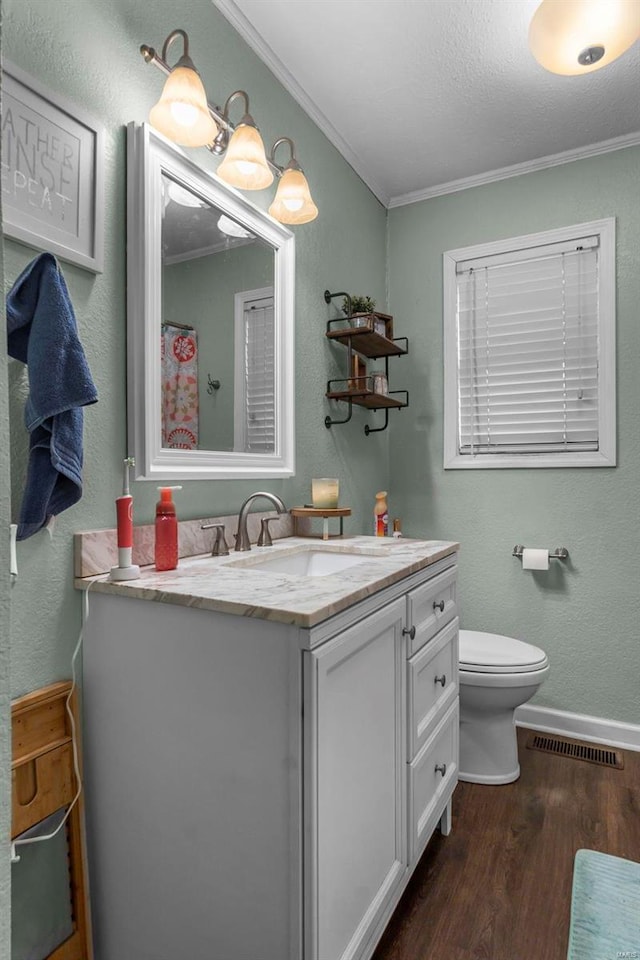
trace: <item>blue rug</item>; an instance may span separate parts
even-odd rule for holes
[[[567,960],[640,960],[640,863],[604,854],[591,850],[582,849],[577,851],[574,864],[569,945]]]

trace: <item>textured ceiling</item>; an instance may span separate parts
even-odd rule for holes
[[[321,127],[384,204],[406,202],[443,184],[640,132],[640,43],[636,42],[618,61],[588,75],[568,78],[547,73],[533,58],[527,44],[528,24],[540,0],[212,0]]]

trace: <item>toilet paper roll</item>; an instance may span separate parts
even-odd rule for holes
[[[522,568],[528,570],[548,570],[549,566],[549,553],[548,549],[523,548],[522,557]]]

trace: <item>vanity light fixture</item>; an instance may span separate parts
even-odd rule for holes
[[[275,152],[281,143],[288,143],[290,150],[290,160],[286,167],[278,168],[281,172],[281,176],[273,203],[269,208],[269,213],[280,222],[295,225],[303,224],[314,220],[318,215],[318,209],[311,196],[307,180],[295,156],[295,145],[289,137],[280,137],[273,145],[270,158],[275,166]]]
[[[318,209],[312,199],[305,176],[295,156],[295,147],[289,137],[283,137],[275,141],[270,157],[266,156],[264,145],[257,126],[249,111],[249,98],[245,91],[237,90],[228,97],[223,109],[208,103],[201,80],[188,54],[188,38],[185,30],[174,30],[166,39],[160,56],[155,49],[145,44],[141,45],[140,52],[147,63],[151,63],[169,76],[160,100],[150,113],[149,122],[169,139],[184,146],[205,146],[216,156],[226,155],[216,171],[218,176],[228,184],[246,190],[260,190],[271,185],[275,176],[281,180],[269,213],[280,222],[295,225],[309,222],[317,217]],[[185,52],[173,68],[166,61],[168,47],[178,37],[183,37]],[[290,143],[291,157],[286,167],[279,166],[273,159],[274,152],[282,142]],[[236,127],[229,121],[229,109],[238,97],[244,100],[245,112]],[[201,108],[206,111],[211,125],[196,138],[195,130],[203,130]],[[195,87],[202,90],[203,102],[195,97]],[[192,123],[191,135],[187,133],[187,121]]]
[[[226,128],[219,134],[214,145],[214,152],[221,147],[226,149],[226,155],[217,170],[217,175],[231,185],[247,190],[258,190],[270,186],[274,178],[273,174],[268,165],[263,142],[256,124],[249,112],[249,98],[245,91],[239,90],[231,94],[225,104],[223,117],[228,121],[230,105],[237,98],[243,98],[245,103],[245,112],[229,141]]]
[[[553,73],[569,76],[592,72],[609,64],[626,51],[640,36],[640,3],[636,0],[543,0],[534,15],[529,28],[529,45],[534,56],[543,67]]]
[[[162,58],[165,63],[169,47],[174,40],[183,38],[183,55],[171,69],[160,99],[150,112],[150,121],[153,126],[170,139],[179,144],[186,146],[203,146],[213,141],[218,133],[218,127],[210,114],[203,84],[193,62],[189,56],[188,37],[185,31],[176,29],[166,38],[162,52]]]

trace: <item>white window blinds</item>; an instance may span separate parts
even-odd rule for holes
[[[246,409],[246,452],[272,453],[275,449],[275,355],[273,299],[255,301],[246,304],[244,314],[244,353],[246,380],[246,393],[245,397]]]
[[[599,238],[593,236],[456,263],[457,380],[458,388],[458,456],[595,451],[599,450],[599,381],[598,377],[599,315]]]

